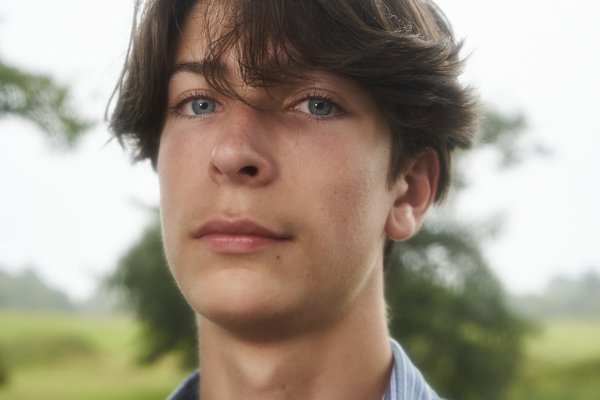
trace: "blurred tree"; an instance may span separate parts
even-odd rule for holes
[[[557,276],[550,280],[547,286],[541,293],[529,295],[511,297],[511,307],[524,315],[539,320],[554,318],[565,318],[596,319],[600,318],[600,274],[596,272],[598,268],[591,267],[579,277],[573,278]]]
[[[9,115],[16,115],[33,122],[49,135],[53,143],[63,147],[68,147],[74,144],[80,135],[92,124],[78,116],[69,105],[69,92],[67,88],[56,83],[48,76],[30,73],[4,63],[0,58],[0,119]]]
[[[91,127],[91,123],[77,116],[69,104],[69,92],[67,88],[56,83],[48,76],[30,73],[4,63],[0,58],[0,119],[11,115],[19,116],[34,123],[52,138],[52,143],[63,148],[71,147],[87,128]],[[0,351],[0,387],[7,382],[9,371]]]
[[[181,295],[169,270],[163,251],[159,222],[157,217],[145,231],[140,238],[119,262],[117,270],[109,279],[109,286],[118,288],[123,294],[127,306],[132,308],[142,324],[143,332],[140,361],[145,362],[153,362],[163,355],[174,350],[180,353],[183,366],[190,367],[197,364],[196,337],[196,326],[194,314]]]
[[[9,376],[9,372],[6,363],[5,358],[5,353],[1,347],[0,349],[0,387],[7,384],[8,382]]]
[[[491,220],[472,225],[457,221],[451,204],[444,209],[443,215],[433,215],[417,235],[408,241],[395,243],[386,262],[386,296],[390,311],[390,328],[392,335],[400,341],[415,363],[443,397],[468,400],[483,399],[490,400],[501,399],[516,373],[521,356],[521,340],[531,327],[530,323],[518,316],[509,308],[501,286],[490,270],[482,251],[483,240],[494,235],[498,228],[498,221]],[[505,115],[488,108],[483,119],[478,144],[471,152],[475,154],[483,150],[490,150],[496,153],[497,165],[500,170],[517,165],[529,155],[548,153],[542,146],[535,144],[523,145],[521,139],[525,129],[525,119],[521,114]],[[454,186],[449,197],[454,203],[468,185],[465,169],[459,167],[454,170]]]
[[[490,271],[481,249],[481,231],[488,228],[462,225],[455,220],[451,212],[446,212],[443,216],[434,218],[411,240],[395,244],[386,263],[387,298],[390,310],[390,326],[392,334],[404,345],[407,351],[442,395],[458,399],[499,399],[515,371],[520,355],[520,343],[527,326],[505,307],[501,286]],[[168,271],[161,244],[159,223],[157,218],[123,258],[111,280],[112,285],[125,293],[147,333],[145,360],[154,360],[160,355],[176,349],[190,363],[196,354],[195,325],[191,311],[179,293]],[[517,140],[524,127],[523,116],[505,116],[489,110],[483,123],[480,148],[491,146],[500,154],[502,166],[511,165],[506,160],[516,161],[522,153]],[[458,172],[455,192],[465,188],[466,178]]]
[[[431,383],[443,397],[457,399],[500,399],[514,375],[521,355],[521,339],[528,326],[506,307],[501,287],[490,271],[481,252],[478,236],[470,228],[445,220],[443,224],[437,221],[428,224],[410,241],[395,244],[387,263],[386,272],[387,301],[390,309],[390,329],[393,337],[397,338]]]
[[[69,298],[59,290],[52,288],[37,275],[33,268],[28,268],[19,274],[11,275],[0,270],[0,309],[9,309],[43,311],[63,311],[61,312],[75,311],[75,307]]]

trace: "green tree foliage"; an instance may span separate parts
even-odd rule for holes
[[[475,235],[467,228],[445,220],[443,225],[434,222],[426,226],[410,241],[395,244],[386,266],[387,301],[390,309],[390,328],[392,335],[401,342],[413,360],[436,389],[445,397],[455,399],[500,399],[514,374],[520,357],[520,344],[526,325],[505,306],[501,287],[488,268]]]
[[[499,399],[515,371],[520,355],[520,343],[527,326],[506,308],[501,286],[490,271],[481,249],[481,230],[488,228],[462,225],[446,214],[443,218],[434,218],[411,240],[395,244],[386,262],[387,299],[389,304],[391,333],[405,346],[407,351],[442,395],[458,399]],[[112,280],[113,285],[125,293],[137,315],[146,328],[147,336],[145,359],[152,360],[172,350],[179,351],[189,362],[196,353],[195,326],[192,314],[169,274],[162,250],[158,220],[156,220],[122,259]],[[516,154],[524,154],[516,142],[525,122],[521,116],[506,116],[493,112],[488,112],[483,124],[483,141],[480,147],[488,147],[496,143],[506,143],[495,147],[501,157],[501,165],[508,165],[507,160],[517,160]],[[464,187],[466,180],[459,172],[456,180],[463,183],[456,186],[459,190]]]
[[[8,369],[5,355],[5,351],[0,347],[0,387],[7,384],[9,379],[9,369]]]
[[[16,115],[33,122],[52,137],[54,143],[64,147],[72,146],[85,130],[90,127],[90,123],[77,115],[69,105],[69,92],[67,88],[58,84],[48,76],[30,73],[4,63],[0,58],[0,119],[9,115]]]

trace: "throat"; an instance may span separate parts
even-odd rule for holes
[[[358,330],[342,329],[343,335],[338,331],[308,336],[304,335],[283,341],[259,342],[246,342],[212,332],[214,328],[209,321],[201,321],[200,328],[201,369],[202,373],[201,400],[237,400],[241,399],[284,400],[367,399],[380,400],[388,384],[392,366],[392,356],[382,311],[382,321],[378,329]]]

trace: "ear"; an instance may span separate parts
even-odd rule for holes
[[[421,226],[428,209],[434,200],[437,190],[440,172],[440,167],[438,155],[433,149],[427,149],[417,155],[410,161],[396,180],[391,190],[394,196],[394,202],[387,218],[385,228],[386,235],[392,240],[405,240],[415,234]]]

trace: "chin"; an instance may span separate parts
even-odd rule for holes
[[[223,274],[217,279],[207,279],[200,285],[195,286],[191,292],[186,293],[186,298],[194,310],[200,315],[201,319],[209,321],[220,328],[236,334],[242,333],[255,338],[270,336],[294,329],[300,313],[298,304],[294,303],[292,293],[279,283],[267,281],[255,276],[243,276],[239,274]],[[238,275],[235,277],[223,275]]]
[[[205,310],[200,313],[201,318],[200,327],[205,319],[220,330],[247,341],[259,342],[264,341],[281,340],[287,337],[292,337],[298,334],[302,329],[293,313],[281,307],[257,307],[247,305],[240,307],[230,305],[215,307]]]

